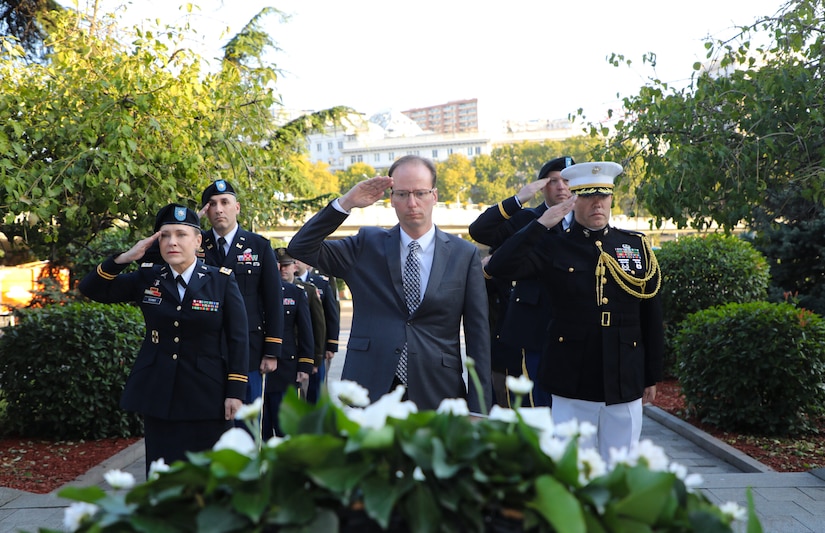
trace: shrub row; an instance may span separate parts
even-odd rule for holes
[[[142,435],[142,425],[138,416],[119,409],[120,394],[143,338],[143,320],[140,310],[132,306],[74,302],[70,304],[22,310],[18,326],[6,328],[0,342],[0,390],[7,405],[1,426],[6,434],[61,439],[93,439]]]

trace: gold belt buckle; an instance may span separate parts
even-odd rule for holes
[[[601,317],[601,326],[606,327],[610,326],[611,320],[611,313],[609,312],[602,312]]]

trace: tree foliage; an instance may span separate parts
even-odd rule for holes
[[[471,195],[472,188],[476,181],[476,174],[471,161],[465,155],[455,153],[450,155],[446,161],[437,163],[436,166],[438,179],[437,185],[440,201],[447,202],[459,202],[466,201]]]
[[[472,162],[476,173],[476,182],[472,189],[472,199],[477,202],[492,204],[516,192],[524,185],[535,180],[542,165],[549,160],[564,155],[570,155],[577,161],[590,161],[598,142],[586,136],[577,136],[558,141],[524,142],[505,145],[494,148],[489,156],[483,154],[475,157]]]
[[[44,41],[47,34],[46,29],[52,27],[52,22],[50,13],[54,11],[60,11],[64,9],[54,0],[0,0],[0,36],[6,36],[15,39],[25,51],[25,57],[29,60],[35,60],[41,58],[46,52]]]
[[[776,14],[738,28],[738,33],[729,40],[706,40],[707,63],[693,65],[695,71],[687,87],[672,87],[667,83],[654,78],[635,95],[623,99],[623,117],[617,121],[604,149],[632,167],[635,191],[645,208],[659,220],[671,218],[680,225],[704,229],[714,222],[729,231],[741,222],[755,227],[812,216],[812,204],[822,204],[825,198],[823,162],[825,142],[821,133],[825,127],[823,70],[823,0],[791,0]],[[591,134],[601,135],[607,132],[603,124],[591,124]],[[610,59],[616,66],[632,63],[619,54]],[[643,60],[655,66],[655,54],[647,54]]]
[[[157,208],[174,200],[195,207],[201,190],[214,179],[225,178],[234,183],[244,204],[245,225],[256,227],[306,209],[306,204],[280,201],[285,190],[308,191],[308,185],[299,172],[298,161],[305,148],[305,136],[338,120],[348,109],[335,108],[299,118],[278,127],[272,109],[280,104],[274,91],[278,70],[261,59],[265,50],[274,44],[259,26],[262,17],[280,14],[270,7],[261,11],[225,47],[225,57],[218,72],[208,72],[199,56],[181,45],[190,28],[167,27],[146,31],[135,28],[132,42],[113,39],[105,21],[92,24],[80,14],[53,14],[56,25],[46,40],[49,51],[44,62],[26,63],[24,50],[12,41],[3,40],[0,61],[0,211],[4,215],[0,229],[7,237],[24,239],[38,257],[64,265],[98,233],[118,224],[128,227],[133,238],[149,234]]]
[[[376,176],[376,170],[368,164],[361,162],[355,163],[346,169],[337,171],[335,174],[338,180],[341,194],[345,193],[358,183],[365,180]]]

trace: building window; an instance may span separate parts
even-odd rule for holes
[[[378,153],[374,154],[374,162],[380,162],[380,155],[381,154]]]
[[[472,156],[473,154],[473,147],[468,147],[467,150],[467,155]]]
[[[356,156],[357,162],[363,162],[363,155],[360,155],[360,154]]]
[[[317,143],[316,148],[318,149],[315,151],[320,152],[322,151],[322,145],[321,143]]]
[[[437,159],[438,157],[438,151],[437,149],[433,149],[432,152],[432,157],[433,159]]]
[[[394,161],[395,157],[395,153],[393,152],[389,152],[388,157],[389,161]]]
[[[480,155],[481,153],[481,148],[482,147],[478,146],[476,147],[475,148],[475,155]]]
[[[327,143],[327,147],[329,151],[332,151],[333,149],[333,141],[332,143],[331,141]]]
[[[453,148],[449,148],[448,151],[448,155],[452,155],[454,151],[454,149]]]
[[[343,141],[338,141],[338,149],[341,150],[343,149]]]
[[[353,164],[357,162],[356,160],[356,156],[354,155],[352,156],[351,157],[351,164]]]

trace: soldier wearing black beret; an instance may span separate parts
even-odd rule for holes
[[[546,372],[539,374],[539,385],[552,394],[554,423],[561,423],[573,419],[590,422],[598,429],[594,438],[583,442],[581,446],[595,445],[606,460],[611,448],[630,448],[638,443],[641,431],[643,403],[654,401],[657,382],[662,379],[664,342],[662,311],[659,293],[661,277],[657,260],[645,235],[609,226],[614,178],[622,172],[621,165],[611,162],[579,163],[562,171],[575,196],[550,208],[503,244],[486,266],[492,276],[514,279],[539,278],[551,295],[551,315],[545,331]],[[565,232],[552,231],[561,219],[573,210],[576,219]]]
[[[282,300],[281,281],[275,256],[268,238],[244,229],[238,223],[241,206],[234,187],[226,180],[218,179],[203,190],[201,197],[201,205],[212,227],[202,232],[202,246],[198,253],[204,263],[228,269],[234,273],[245,304],[249,337],[249,365],[247,372],[249,383],[244,399],[247,404],[262,395],[263,375],[276,371],[282,356],[282,345],[284,322]]]
[[[530,222],[540,216],[550,207],[568,199],[571,195],[566,181],[560,172],[576,163],[571,156],[561,156],[546,162],[538,172],[537,180],[524,186],[517,194],[487,209],[469,227],[469,233],[476,241],[495,248]],[[513,346],[521,352],[521,359],[514,367],[521,369],[533,381],[544,369],[547,360],[542,356],[543,333],[550,315],[549,295],[538,281],[526,279],[513,284],[506,312],[501,319],[498,341],[503,345]],[[530,406],[549,406],[551,402],[550,394],[540,389],[535,389],[530,398]],[[539,191],[543,192],[544,202],[533,208],[523,208],[523,204],[529,201]],[[554,231],[561,232],[569,226],[572,216],[572,212],[555,227]],[[485,275],[489,278],[486,268]],[[507,367],[514,366],[511,362]]]
[[[152,462],[161,459],[167,463],[186,459],[185,452],[208,450],[233,423],[235,414],[242,404],[247,384],[248,344],[245,307],[232,270],[205,265],[195,258],[201,237],[198,215],[183,205],[169,204],[158,212],[153,235],[138,242],[128,251],[108,258],[80,282],[79,289],[87,297],[103,303],[136,302],[142,311],[146,327],[145,337],[123,392],[121,405],[124,409],[143,414],[147,472]],[[163,263],[144,262],[136,272],[121,274],[130,262],[140,259],[157,240]]]

